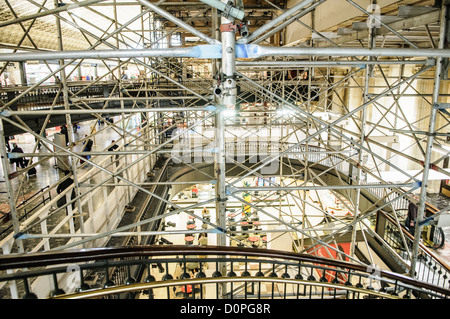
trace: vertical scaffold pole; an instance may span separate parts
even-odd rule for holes
[[[77,159],[71,156],[71,165],[74,183],[74,188],[77,199],[76,203],[78,211],[79,216],[80,230],[81,234],[85,232],[84,227],[84,220],[82,211],[82,207],[80,197],[79,199],[80,194],[77,169],[76,164]],[[69,101],[68,90],[66,73],[63,67],[65,63],[65,59],[60,59],[59,61],[61,69],[60,74],[61,78],[60,80],[62,85],[64,106],[65,110],[70,110]],[[69,148],[73,147],[74,143],[73,131],[73,127],[70,114],[65,114],[69,140]],[[59,16],[55,16],[59,50],[63,52],[63,45],[61,23]],[[58,7],[58,1],[56,0],[54,1],[55,7]],[[79,67],[81,68],[81,64]]]
[[[367,103],[369,99],[370,78],[372,77],[373,65],[367,65],[364,82],[363,103]],[[361,112],[360,144],[364,146],[366,133],[365,132],[366,127],[367,107],[365,107]],[[358,187],[355,191],[356,195],[354,197],[354,219],[356,220],[359,214],[360,202],[361,189]],[[361,184],[362,176],[362,168],[361,166],[363,158],[363,151],[364,150],[360,149],[358,155],[358,163],[356,181],[357,185]],[[376,43],[376,26],[368,26],[370,27],[369,31],[368,46],[371,49],[375,47]],[[352,240],[350,256],[354,256],[355,252],[356,245],[357,227],[355,223],[352,232]],[[377,0],[372,0],[371,5],[372,7],[377,5]],[[367,57],[368,61],[372,61],[373,57]]]
[[[236,36],[237,26],[234,18],[222,16],[220,22],[220,33],[222,44],[222,63],[220,73],[218,76],[222,92],[219,110],[216,114],[216,148],[215,173],[217,181],[216,190],[216,213],[217,223],[224,231],[226,228],[226,207],[227,203],[226,190],[226,169],[225,146],[225,115],[228,110],[235,110],[236,104],[236,95],[235,64],[235,59]],[[217,244],[221,246],[226,246],[226,233],[218,233]],[[226,269],[224,264],[220,266],[222,274],[225,275]],[[226,287],[224,284],[220,295],[224,296],[226,293]],[[230,2],[226,0],[221,1],[234,6],[234,1]]]
[[[4,129],[3,120],[0,119],[0,146],[1,164],[3,167],[3,171],[5,183],[6,191],[8,199],[8,203],[10,207],[9,216],[12,222],[14,233],[16,234],[20,232],[20,224],[19,219],[16,208],[16,203],[14,199],[14,195],[13,184],[10,179],[10,169],[9,162],[6,150],[6,140],[7,136],[4,135]],[[18,253],[24,253],[24,248],[23,241],[20,239],[16,239],[18,249]]]
[[[439,102],[439,98],[441,85],[441,74],[443,70],[443,58],[437,56],[436,61],[435,79],[430,115],[429,131],[428,133],[426,151],[425,155],[424,166],[418,211],[417,215],[413,246],[410,271],[410,276],[414,278],[415,276],[416,265],[418,258],[419,246],[422,228],[420,225],[424,217],[425,211],[427,187],[428,185],[429,170],[431,162],[432,149],[434,141],[434,136],[436,124],[437,111],[435,104]],[[443,49],[445,45],[447,26],[447,5],[443,3],[441,8],[439,42],[439,49]]]

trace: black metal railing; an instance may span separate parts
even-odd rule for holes
[[[77,252],[51,252],[36,254],[0,256],[0,270],[11,272],[0,276],[0,281],[22,281],[26,288],[20,297],[30,298],[35,296],[29,283],[39,284],[37,278],[43,278],[48,284],[48,278],[53,278],[53,290],[48,292],[48,297],[63,298],[99,298],[123,296],[124,292],[133,292],[135,297],[140,294],[154,299],[191,298],[243,299],[260,298],[288,299],[338,298],[347,299],[375,298],[386,299],[400,298],[437,299],[449,299],[450,290],[404,276],[380,270],[376,271],[372,267],[348,262],[289,252],[264,249],[206,246],[142,246],[85,250]],[[87,286],[84,279],[91,271],[105,270],[111,267],[120,267],[124,269],[120,282],[114,284],[109,281],[104,286],[95,288]],[[134,265],[142,265],[148,270],[142,281],[136,281],[127,270]],[[78,281],[78,285],[67,288],[68,275],[83,279]]]
[[[20,222],[26,219],[37,209],[42,205],[45,205],[47,201],[51,201],[51,192],[47,191],[51,186],[46,186],[35,193],[30,197],[20,202],[21,203],[15,207],[18,212]],[[6,226],[0,229],[0,239],[6,234],[11,232],[12,226],[9,222],[10,218],[9,212],[0,217],[0,225]],[[43,197],[38,197],[41,195]]]
[[[399,259],[404,265],[411,265],[411,253],[414,240],[414,236],[402,225],[397,223],[393,218],[383,211],[379,211],[377,214],[377,228],[383,228],[381,229],[376,229],[376,231],[395,253],[395,258]],[[450,266],[433,253],[426,245],[424,240],[424,243],[419,243],[419,254],[416,269],[416,278],[419,280],[429,282],[442,287],[450,288]]]

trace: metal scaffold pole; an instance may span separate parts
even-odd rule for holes
[[[225,228],[226,214],[226,178],[225,174],[226,170],[225,151],[225,128],[226,114],[228,110],[234,110],[236,105],[236,91],[235,70],[235,49],[236,25],[233,19],[222,17],[221,20],[220,30],[222,45],[222,64],[219,76],[221,95],[220,111],[217,112],[216,119],[216,145],[217,149],[216,162],[216,167],[217,187],[216,191],[217,199],[217,213],[219,224]],[[219,236],[219,245],[226,245],[225,236]]]
[[[63,93],[64,107],[66,111],[70,108],[69,103],[67,80],[65,69],[66,68],[62,68],[60,73],[61,79],[60,79],[62,87]],[[80,194],[78,179],[77,164],[77,159],[72,157],[71,158],[71,172],[73,176],[75,196],[79,196]],[[73,128],[72,122],[70,114],[66,114],[65,117],[66,119],[67,129],[69,133],[68,136],[68,141],[65,141],[70,145],[67,147],[71,148],[75,145],[74,141]],[[84,219],[82,211],[82,206],[79,197],[76,202],[78,213],[78,217],[80,228],[81,233],[85,233],[84,226]],[[63,51],[63,44],[61,24],[60,19],[56,16],[56,20],[58,43],[60,51]],[[58,62],[60,62],[60,67],[64,66],[65,62],[63,58]],[[58,5],[58,1],[56,0],[54,2],[56,8]]]
[[[218,75],[220,95],[219,93],[220,106],[215,118],[215,138],[216,146],[215,169],[215,175],[217,180],[216,191],[216,212],[217,224],[222,228],[223,232],[218,234],[217,244],[221,246],[226,246],[226,208],[227,204],[226,183],[225,134],[225,123],[226,119],[225,115],[228,110],[234,110],[236,106],[235,54],[236,46],[236,24],[234,18],[222,16],[220,19],[220,35],[222,43],[222,64]],[[226,285],[221,285],[221,295],[223,298],[226,293]],[[220,266],[222,274],[225,275],[226,270],[226,266],[223,262]],[[223,3],[232,4],[228,1],[222,0]]]
[[[10,209],[9,214],[12,221],[13,229],[15,234],[20,233],[20,225],[19,218],[17,214],[16,205],[14,198],[14,194],[12,181],[10,179],[10,170],[5,142],[8,137],[4,135],[4,131],[3,120],[0,120],[0,147],[1,163],[3,167],[3,171],[9,207]],[[24,248],[23,241],[20,239],[16,239],[17,244],[19,253],[24,253]]]
[[[364,80],[364,84],[363,103],[367,103],[369,99],[370,78],[372,77],[373,67],[372,65],[368,65],[366,69]],[[364,145],[365,136],[367,109],[367,107],[361,111],[360,122],[361,120],[360,137],[360,144]],[[362,168],[363,152],[360,148],[358,155],[358,164],[357,173],[355,181],[357,185],[361,184],[362,174]],[[356,194],[354,198],[354,218],[356,219],[359,213],[361,189],[358,187],[355,191]],[[371,50],[376,44],[376,29],[374,26],[370,26],[368,44],[368,46]],[[355,224],[352,231],[352,240],[350,256],[354,256],[356,243],[357,229]],[[375,6],[376,4],[376,0],[372,0],[370,5]],[[373,57],[368,57],[369,62]]]
[[[443,61],[442,57],[436,57],[436,65],[432,103],[430,107],[429,128],[425,155],[421,189],[420,194],[419,204],[415,226],[414,240],[412,252],[410,271],[409,273],[411,277],[416,277],[416,272],[419,250],[419,246],[421,239],[422,226],[420,224],[423,220],[425,216],[425,212],[427,196],[427,189],[429,181],[429,177],[432,153],[434,141],[434,136],[436,128],[437,109],[436,106],[439,102],[441,83],[441,77],[443,70]],[[439,49],[444,49],[446,40],[448,6],[443,3],[441,10],[439,41]]]
[[[0,153],[4,176],[3,205],[10,205],[8,231],[0,241],[3,254],[103,247],[110,238],[123,238],[114,245],[124,245],[127,236],[138,238],[132,245],[168,244],[163,238],[183,247],[195,258],[202,258],[194,249],[219,250],[224,258],[198,263],[213,272],[213,277],[232,277],[234,271],[244,278],[243,264],[228,253],[248,246],[248,256],[268,256],[278,278],[286,279],[279,271],[286,265],[286,275],[293,276],[295,265],[277,261],[277,249],[298,255],[327,256],[363,266],[375,265],[378,253],[389,253],[409,275],[407,282],[422,280],[424,262],[421,256],[432,256],[437,240],[430,243],[420,223],[430,217],[427,192],[435,192],[442,175],[448,176],[448,113],[446,72],[450,49],[445,43],[448,28],[448,1],[424,9],[419,3],[405,6],[370,0],[365,3],[391,10],[386,16],[373,14],[353,1],[302,0],[288,1],[199,0],[195,2],[155,0],[79,0],[70,5],[61,0],[40,4],[35,0],[9,0],[5,2],[15,19],[0,21],[1,73],[10,76],[13,66],[23,68],[21,85],[0,85]],[[53,195],[61,181],[60,171],[47,171],[53,159],[72,172],[74,196],[63,205]],[[220,299],[247,297],[247,278],[239,284],[223,279],[206,292]],[[402,228],[408,205],[416,202],[413,192],[421,190],[414,238]],[[35,142],[34,150],[29,144],[23,153],[5,151],[7,137],[27,133]],[[50,137],[62,123],[68,125],[68,145]],[[47,186],[32,196],[28,188],[39,186],[47,173],[52,174]],[[14,170],[13,160],[30,158],[30,166]],[[80,150],[82,141],[92,139],[95,145],[92,151]],[[36,5],[36,13],[19,8],[21,2]],[[331,272],[321,279],[312,283],[332,284]],[[28,212],[34,201],[41,201],[41,191],[46,196],[35,210]],[[188,217],[188,227],[175,228],[173,221],[182,222]],[[202,187],[207,185],[211,192],[205,200]],[[82,124],[78,135],[71,121]],[[310,272],[299,264],[299,276]],[[380,25],[364,25],[368,17]],[[10,290],[18,298],[21,285]],[[102,118],[115,116],[113,121],[96,122]],[[443,278],[447,289],[449,269]],[[334,17],[326,22],[324,11]],[[38,174],[26,174],[36,166]],[[203,233],[209,237],[206,243],[200,239]],[[113,154],[111,144],[120,147]],[[396,236],[391,243],[391,228]],[[37,141],[46,148],[41,152]],[[48,71],[38,71],[46,64]]]

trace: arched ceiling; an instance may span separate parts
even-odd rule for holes
[[[147,9],[135,0],[110,0],[98,1],[87,6],[83,5],[94,0],[68,0],[63,2],[65,6],[72,8],[58,13],[61,23],[64,50],[87,50],[99,40],[116,46],[119,40],[120,48],[139,48],[144,46],[150,30],[152,29],[148,13],[130,24],[121,31],[118,38],[113,36],[105,40],[105,37]],[[0,0],[0,49],[43,50],[58,50],[58,41],[56,29],[56,18],[54,14],[50,14],[18,23],[16,18],[31,17],[36,14],[55,10],[54,0]],[[339,44],[360,45],[360,41],[366,38],[364,24],[368,16],[354,7],[346,0],[327,0],[318,6],[314,15],[309,14],[301,19],[309,28],[295,22],[286,30],[282,39],[282,45],[300,45],[313,38],[318,46],[331,45],[322,38],[326,37]],[[401,1],[387,0],[378,2],[382,8],[381,12],[386,23],[393,23],[398,32],[408,37],[420,47],[432,45],[431,39],[436,37],[438,25],[429,14],[437,0],[405,0]],[[203,32],[211,35],[211,11],[209,5],[193,0],[153,1],[152,2]],[[247,19],[251,28],[255,29],[273,19],[281,10],[285,10],[302,1],[299,0],[262,0],[243,0]],[[403,41],[393,33],[385,32],[385,37],[380,39],[386,45],[403,45]],[[166,20],[162,20],[168,31],[176,27]],[[370,1],[355,1],[365,8]],[[105,44],[99,44],[96,49],[105,49],[111,47]],[[311,31],[312,27],[321,33]],[[184,30],[177,30],[188,36]],[[406,6],[412,10],[404,10]],[[73,8],[77,4],[81,7]],[[60,3],[60,8],[65,7]],[[419,17],[412,22],[414,17]]]

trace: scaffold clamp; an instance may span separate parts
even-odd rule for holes
[[[450,103],[435,103],[434,106],[434,108],[439,109],[441,110],[450,108]]]

